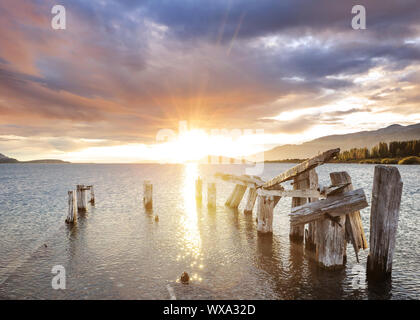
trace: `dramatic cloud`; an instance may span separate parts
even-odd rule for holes
[[[5,0],[0,5],[0,152],[29,157],[44,153],[50,155],[81,150],[88,147],[121,145],[130,143],[153,144],[159,129],[177,129],[179,120],[188,120],[191,127],[264,129],[268,134],[278,134],[278,143],[283,143],[284,134],[301,135],[297,141],[342,130],[372,129],[398,121],[407,125],[420,120],[419,96],[420,82],[420,3],[416,1],[340,1],[216,0],[200,1],[186,0],[62,1],[67,13],[67,30],[52,30],[51,23],[53,1],[17,1]],[[351,29],[351,7],[356,4],[364,4],[367,10],[367,30]],[[38,148],[36,152],[22,152],[22,146],[29,143]]]

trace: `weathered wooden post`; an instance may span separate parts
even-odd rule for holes
[[[332,188],[331,196],[327,196],[326,200],[321,200],[293,208],[289,216],[291,217],[290,221],[292,226],[297,225],[302,225],[316,220],[316,249],[318,261],[321,266],[334,269],[340,267],[344,264],[345,240],[345,216],[356,211],[367,207],[368,205],[363,189],[359,189],[337,194],[333,194],[342,188],[342,186],[336,188]]]
[[[390,278],[392,270],[392,263],[395,246],[399,215],[403,184],[399,171],[396,167],[379,165],[375,166],[373,187],[372,192],[372,200],[370,222],[370,250],[367,262],[367,272],[368,280],[377,280]]]
[[[195,183],[196,195],[196,201],[200,203],[202,202],[202,179],[199,177],[198,177]]]
[[[89,186],[88,187],[89,191],[90,189],[90,199],[89,201],[93,207],[95,204],[95,200],[94,187],[95,186],[91,185]]]
[[[252,214],[253,208],[255,204],[257,197],[257,192],[255,188],[249,188],[246,204],[246,206],[244,210],[244,214]]]
[[[246,186],[237,184],[229,197],[226,202],[225,205],[231,208],[238,208],[239,205],[245,193],[247,188]]]
[[[346,234],[345,227],[346,217],[345,215],[337,216],[335,221],[325,218],[321,218],[315,222],[315,227],[317,231],[316,236],[316,254],[318,262],[321,266],[330,269],[335,269],[343,267],[345,263],[346,249]],[[334,172],[330,174],[331,183],[333,186],[339,184],[347,178],[348,174],[344,172]]]
[[[260,233],[273,233],[273,213],[275,205],[275,201],[273,196],[258,196],[258,203],[257,218],[258,216],[257,225],[257,231]]]
[[[346,216],[345,224],[346,236],[346,241],[352,243],[356,256],[358,262],[359,262],[358,255],[359,249],[367,249],[367,243],[362,224],[361,218],[360,211],[356,211],[351,213]],[[353,189],[352,180],[350,176],[347,172],[334,172],[330,174],[330,178],[333,186],[337,186],[346,184],[346,186],[339,190],[340,193],[354,190]]]
[[[307,225],[308,227],[306,231],[305,229],[305,248],[309,250],[314,251],[316,250],[316,222],[311,222]],[[318,179],[318,175],[315,169],[311,169],[308,173],[309,177],[309,188],[312,190],[316,190],[319,188]],[[320,200],[317,198],[309,198],[309,202],[314,202]]]
[[[293,180],[293,190],[309,189],[310,185],[309,180],[309,172],[305,171],[297,176]],[[304,234],[305,226],[303,225],[294,226],[290,226],[289,236],[290,240],[294,242],[299,243],[303,242],[304,238]],[[292,208],[305,204],[307,202],[307,198],[292,197]]]
[[[145,180],[143,185],[144,189],[143,200],[145,208],[148,210],[153,208],[153,186],[150,180]]]
[[[77,205],[78,213],[82,213],[87,211],[87,204],[86,187],[83,185],[77,185],[76,194],[77,192]]]
[[[72,224],[77,222],[77,214],[76,201],[74,191],[68,191],[68,213],[67,217],[65,221],[67,223]]]
[[[207,185],[207,204],[208,208],[216,208],[216,183],[212,182],[208,182]]]

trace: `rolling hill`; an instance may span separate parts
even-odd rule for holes
[[[289,159],[303,159],[311,157],[326,150],[339,147],[342,151],[354,148],[361,148],[366,147],[370,148],[376,145],[380,142],[401,141],[414,140],[420,139],[420,123],[415,125],[404,126],[396,124],[376,130],[370,131],[363,131],[354,133],[339,135],[334,135],[326,136],[297,145],[291,145],[291,144],[279,146],[264,152],[264,157],[265,161],[271,161]],[[255,160],[260,159],[261,154],[257,154],[247,158],[250,160]]]

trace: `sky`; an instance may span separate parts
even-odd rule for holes
[[[148,161],[181,162],[202,157],[209,153],[237,157],[265,150],[277,145],[303,142],[322,136],[376,129],[396,123],[406,125],[420,123],[420,0],[387,0],[351,1],[321,0],[142,0],[98,1],[1,0],[0,5],[0,153],[22,160],[49,158],[81,162],[137,162]],[[358,3],[366,7],[366,30],[355,30],[351,27],[352,7]],[[53,30],[51,8],[58,3],[66,8],[66,30]]]

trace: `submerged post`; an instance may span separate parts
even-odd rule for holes
[[[216,208],[216,183],[212,182],[208,182],[207,185],[207,204],[208,208]]]
[[[78,213],[82,213],[87,211],[87,204],[86,187],[83,185],[77,185],[77,191],[76,189],[77,195],[77,207]]]
[[[195,183],[196,195],[196,200],[201,203],[202,199],[202,179],[199,177],[198,177]]]
[[[74,191],[68,191],[68,214],[66,219],[65,222],[71,224],[75,223],[77,220],[77,214],[76,201]]]
[[[370,222],[370,250],[367,262],[367,273],[368,279],[376,280],[390,278],[392,270],[392,263],[395,246],[399,215],[403,184],[399,171],[396,167],[379,165],[375,166],[373,187],[372,192],[372,200]]]
[[[143,201],[144,205],[147,210],[152,209],[153,205],[153,186],[150,180],[145,180],[144,183],[143,187],[144,187]]]

